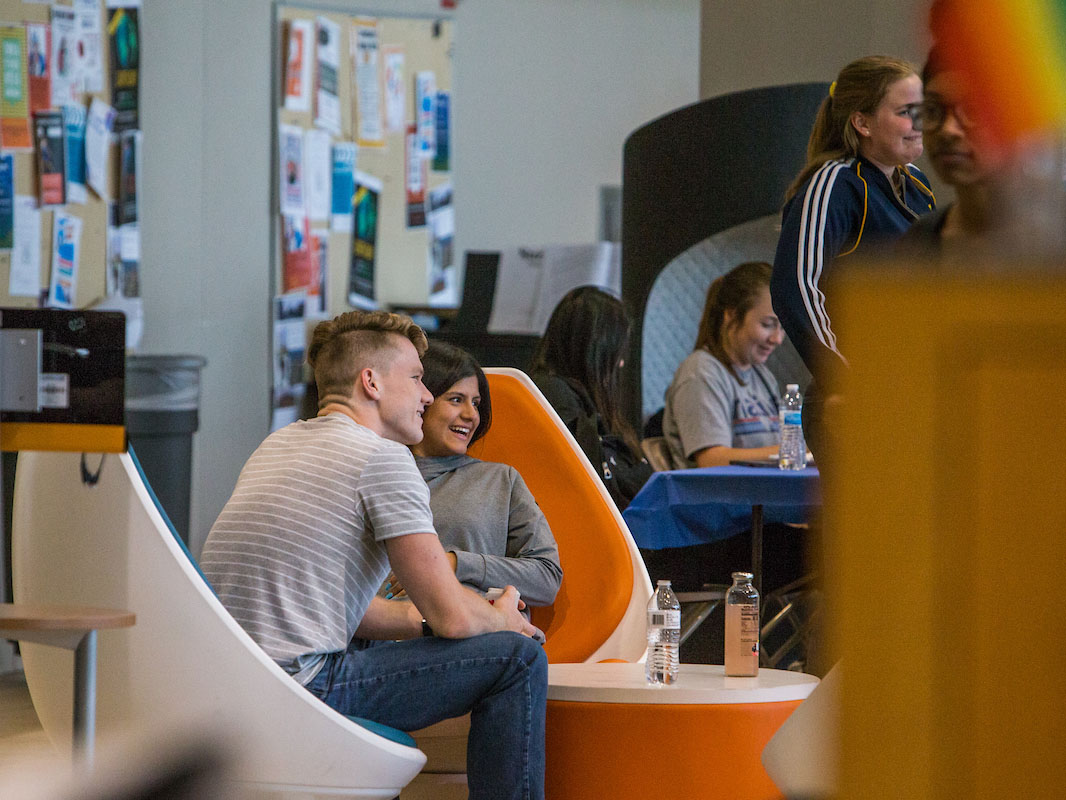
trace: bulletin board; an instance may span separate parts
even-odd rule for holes
[[[353,219],[351,232],[333,224],[338,214],[355,215],[361,185],[357,179],[353,197],[330,165],[330,214],[324,215],[307,204],[314,165],[307,163],[309,149],[305,146],[303,153],[304,202],[308,220],[306,228],[314,248],[306,315],[332,316],[355,307],[383,307],[396,300],[414,305],[447,303],[445,277],[453,292],[456,268],[451,250],[453,231],[451,195],[451,118],[453,22],[446,18],[360,16],[317,9],[312,6],[278,5],[277,9],[275,86],[278,128],[275,166],[274,283],[276,296],[301,291],[305,270],[290,254],[301,239],[300,222],[284,212],[287,170],[284,152],[287,134],[328,131],[330,148],[354,142],[354,172],[367,178],[371,192],[376,193],[372,254],[372,290],[353,293],[353,252],[359,251],[359,219]],[[339,128],[332,130],[319,119],[321,109],[317,94],[319,63],[315,46],[298,55],[311,61],[311,96],[308,109],[295,110],[288,94],[293,76],[294,48],[292,32],[294,23],[312,31],[318,49],[338,30],[336,94]],[[432,157],[420,150],[418,101],[425,94],[427,74],[434,103],[431,119],[421,119],[438,131]],[[377,75],[368,80],[366,70],[359,72],[360,40],[376,44]],[[318,248],[324,239],[324,258]],[[450,305],[459,303],[457,291]]]
[[[116,244],[114,221],[108,200],[115,200],[120,179],[117,174],[119,148],[110,128],[106,131],[108,153],[103,182],[96,181],[103,193],[84,185],[84,201],[70,191],[69,174],[64,178],[66,189],[61,205],[42,205],[40,145],[35,130],[30,81],[24,74],[31,148],[9,147],[16,137],[4,136],[0,153],[13,155],[13,199],[0,190],[0,207],[21,197],[38,197],[40,249],[36,280],[28,269],[32,261],[19,246],[27,243],[17,235],[33,228],[15,227],[14,248],[0,246],[0,306],[36,308],[39,304],[76,308],[91,306],[111,294],[140,295],[135,263],[128,286],[122,287],[120,253],[108,247],[109,235]],[[106,8],[105,0],[57,0],[52,5],[14,0],[0,0],[0,26],[27,30],[21,59],[30,61],[30,74],[47,69],[53,87],[61,73],[65,81],[70,70],[79,71],[86,50],[92,50],[93,80],[82,82],[75,79],[61,105],[54,97],[50,107],[61,113],[65,107],[87,112],[94,98],[113,106],[112,73],[109,26],[117,9]],[[80,219],[75,279],[61,304],[47,298],[52,277],[56,219],[66,215]],[[131,131],[137,128],[138,3],[125,2],[118,20],[124,20],[126,56],[133,60],[117,73],[131,75],[132,117],[124,121]],[[30,43],[29,25],[47,24],[49,40],[57,36],[61,43],[58,60],[49,45],[41,52]],[[130,144],[130,223],[136,221],[135,163],[139,164],[140,138]],[[57,28],[53,6],[78,11],[74,30]],[[2,63],[4,92],[16,81],[10,60]],[[139,237],[134,236],[126,252],[133,262],[139,261]],[[112,256],[112,281],[108,281],[108,255]],[[15,282],[12,277],[13,257],[18,264]],[[74,163],[69,148],[65,152],[67,165]],[[9,133],[4,119],[0,133]],[[90,16],[95,5],[97,18],[94,22]]]

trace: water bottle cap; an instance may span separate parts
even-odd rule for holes
[[[658,586],[669,586],[671,585],[671,581],[669,580],[658,580],[657,583]]]
[[[747,580],[749,581],[753,579],[753,574],[748,572],[733,572],[731,577],[735,580]]]
[[[799,390],[798,384],[792,383],[786,385],[786,392],[795,392]]]

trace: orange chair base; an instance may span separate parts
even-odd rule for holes
[[[594,798],[646,800],[650,797],[673,797],[688,800],[779,800],[783,797],[763,769],[760,758],[764,746],[801,701],[742,704],[692,705],[615,704],[547,701],[546,742],[546,800],[586,800]]]

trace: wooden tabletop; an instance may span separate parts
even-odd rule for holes
[[[48,631],[95,630],[121,628],[133,626],[136,620],[135,614],[124,610],[68,605],[44,605],[0,603],[0,629],[7,631],[23,630],[28,631]]]

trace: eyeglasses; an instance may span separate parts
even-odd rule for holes
[[[977,118],[966,102],[949,103],[928,99],[921,103],[910,107],[909,111],[915,128],[927,132],[937,131],[945,122],[949,113],[953,115],[957,123],[965,130],[973,129]]]

